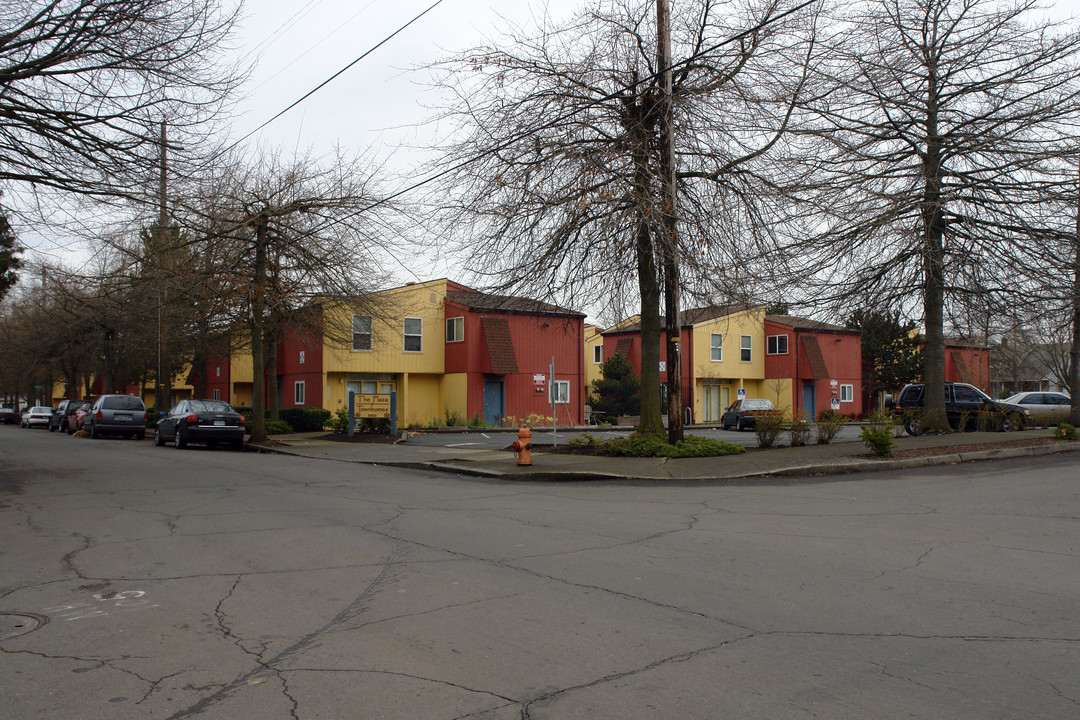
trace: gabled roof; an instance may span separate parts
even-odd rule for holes
[[[495,374],[505,375],[518,373],[518,366],[507,319],[503,317],[482,317],[481,322],[490,360],[491,372]]]
[[[688,328],[694,325],[741,312],[747,311],[759,306],[744,304],[718,305],[688,309],[680,312],[680,327]],[[642,330],[640,321],[625,325],[617,325],[602,332],[603,335],[611,335],[631,333],[638,333]],[[666,316],[660,316],[660,326],[662,330],[666,321]]]
[[[477,291],[449,291],[446,295],[447,300],[463,306],[473,312],[494,312],[512,314],[521,314],[542,315],[585,318],[584,314],[572,310],[529,298],[489,294]]]
[[[859,331],[857,330],[810,319],[784,315],[766,315],[765,320],[771,322],[787,326],[799,330],[803,330],[813,332],[821,332],[860,335]]]

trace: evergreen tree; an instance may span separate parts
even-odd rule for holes
[[[899,312],[892,313],[874,310],[859,310],[852,314],[846,322],[846,327],[860,331],[862,340],[862,369],[864,397],[873,400],[879,390],[899,390],[903,385],[921,378],[921,355],[916,323],[902,320]]]
[[[17,239],[5,213],[0,209],[0,299],[4,296],[17,280],[16,270],[22,266],[22,261],[16,256],[22,251],[17,243]]]
[[[621,353],[617,353],[600,365],[603,379],[594,381],[591,403],[596,412],[612,415],[637,415],[640,411],[640,378],[633,373],[629,360]]]

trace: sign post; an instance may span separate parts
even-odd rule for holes
[[[348,393],[347,405],[348,413],[347,436],[351,438],[354,434],[355,423],[354,404],[355,392],[350,390]]]

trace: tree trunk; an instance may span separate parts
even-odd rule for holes
[[[1073,237],[1074,255],[1072,297],[1072,334],[1070,350],[1069,381],[1069,387],[1071,399],[1071,410],[1068,421],[1075,426],[1080,426],[1080,177],[1078,177],[1078,194],[1076,224],[1076,231]]]
[[[278,374],[277,365],[276,338],[271,338],[267,344],[268,360],[268,371],[267,375],[270,419],[277,421],[280,420],[280,411],[281,403],[279,387],[277,378]]]
[[[648,147],[645,127],[640,124],[632,131],[635,138],[635,176],[636,228],[635,249],[640,299],[641,337],[641,379],[639,423],[637,429],[638,433],[660,435],[664,433],[660,407],[659,354],[660,322],[659,316],[660,290],[655,262],[650,220],[651,199],[649,191]]]
[[[946,430],[948,426],[945,408],[944,367],[944,262],[943,241],[945,234],[941,189],[942,160],[941,153],[941,140],[938,134],[938,81],[936,67],[931,66],[928,74],[926,133],[926,151],[922,164],[923,177],[922,230],[922,254],[924,278],[924,306],[925,340],[923,351],[924,389],[924,402],[922,424],[923,430]]]
[[[267,218],[265,212],[257,219],[255,249],[255,258],[251,308],[252,315],[250,343],[253,365],[251,442],[263,441],[267,438],[264,413],[265,404],[264,315],[263,294],[265,283],[267,264],[266,258]]]

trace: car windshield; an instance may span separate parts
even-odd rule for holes
[[[52,407],[36,406],[32,408],[31,413],[52,413]]]
[[[772,407],[771,401],[762,399],[748,399],[743,402],[742,410],[764,410],[771,409]]]
[[[207,400],[192,400],[188,402],[189,409],[194,412],[235,412],[231,406],[223,401]]]

